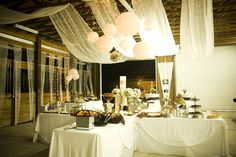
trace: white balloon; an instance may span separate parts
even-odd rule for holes
[[[72,76],[71,75],[67,75],[65,78],[66,81],[69,82],[72,80]]]
[[[98,40],[99,36],[97,32],[92,32],[94,31],[90,32],[87,34],[87,40],[92,43],[94,43]]]
[[[109,24],[111,23],[107,24],[106,24],[103,30],[105,35],[109,35],[114,36],[117,34],[117,29],[115,25],[113,24]]]
[[[117,28],[118,32],[122,35],[128,36],[132,36],[136,34],[139,30],[140,26],[140,20],[138,16],[131,12],[124,12],[122,13],[117,17],[115,21]]]
[[[149,20],[146,20],[144,24],[144,28],[148,31],[153,31],[155,28],[155,24],[153,20],[147,19]]]
[[[127,50],[132,47],[130,46],[132,45],[130,40],[126,39],[125,39],[120,42],[120,46],[123,50]]]
[[[99,51],[104,53],[109,52],[111,51],[114,45],[114,41],[113,37],[105,35],[104,35],[100,37],[99,38],[96,43],[96,47]]]
[[[152,57],[152,53],[151,55],[152,50],[151,46],[146,42],[142,41],[137,43],[136,43],[133,49],[133,50],[135,57],[135,58],[140,59],[148,59]]]

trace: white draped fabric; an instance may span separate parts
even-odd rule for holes
[[[69,58],[67,57],[65,58],[64,59],[64,75],[65,77],[68,73],[69,67]],[[69,84],[64,78],[65,83],[66,93],[66,101],[70,101],[69,85]]]
[[[2,44],[5,46],[7,46],[7,43],[1,43],[0,50],[0,63],[1,61],[0,70],[0,83],[1,81],[0,86],[0,117],[1,119],[1,114],[3,106],[5,104],[5,100],[4,96],[5,98],[6,81],[7,64],[7,62],[8,49],[7,48],[2,46]],[[1,128],[1,124],[0,126]]]
[[[54,64],[55,60],[54,56],[49,56],[49,80],[50,94],[50,103],[53,103],[54,102],[53,97],[53,88],[54,82],[53,84],[54,80],[54,72],[55,68],[54,70]]]
[[[34,119],[35,112],[34,107],[34,80],[34,54],[33,50],[29,49],[27,49],[27,63],[28,79],[29,95],[29,108],[30,114],[28,115],[30,115],[29,119],[32,120]]]
[[[182,0],[181,18],[180,31],[180,42],[181,54],[185,56],[190,57],[193,59],[196,59],[208,57],[213,53],[214,43],[214,36],[213,15],[213,11],[212,0]]]
[[[41,55],[41,93],[40,91],[41,95],[40,93],[41,101],[41,106],[45,105],[44,104],[44,91],[45,77],[46,63],[46,55],[47,54],[43,53]]]
[[[110,54],[108,53],[104,53],[100,52],[96,49],[95,45],[87,41],[87,34],[92,31],[91,30],[87,24],[80,15],[77,11],[72,5],[68,5],[68,7],[52,15],[50,15],[50,19],[51,19],[53,23],[63,42],[72,54],[77,58],[85,62],[92,63],[113,63],[110,59]],[[125,61],[125,59],[124,58],[119,61]]]
[[[173,66],[173,62],[164,62],[160,63],[157,63],[157,64],[159,71],[162,88],[163,96],[165,98],[169,98],[170,89],[171,85],[172,77]],[[164,91],[167,89],[169,91]]]
[[[15,99],[14,103],[15,107],[15,118],[14,123],[16,126],[19,121],[20,112],[21,96],[21,65],[22,55],[22,51],[21,47],[15,47],[14,50],[14,61],[13,78],[14,78],[13,81],[14,81],[13,84],[13,94]]]
[[[114,0],[110,0],[108,1],[92,1],[87,3],[90,7],[98,23],[102,30],[104,30],[104,28],[106,25],[107,24],[115,24],[115,20],[120,13],[118,9]],[[132,37],[122,37],[122,36],[118,34],[114,36],[115,41],[115,45],[114,46],[116,49],[118,51],[124,55],[128,57],[133,57],[133,47],[136,42],[135,41]],[[129,40],[131,45],[129,49],[127,50],[123,50],[120,46],[120,42],[125,39],[128,40]]]
[[[62,85],[62,58],[59,58],[58,61],[58,77],[57,82],[58,80],[57,84],[58,86],[56,87],[60,88],[56,90],[59,91],[59,101],[62,102],[63,102],[63,98]]]
[[[133,8],[136,15],[138,15],[141,21],[141,27],[139,33],[142,40],[143,41],[145,41],[149,43],[153,50],[152,54],[155,56],[162,56],[173,55],[177,53],[177,50],[173,36],[165,10],[161,0],[132,0]],[[151,20],[154,25],[154,30],[150,31],[145,30],[144,25],[145,20]]]

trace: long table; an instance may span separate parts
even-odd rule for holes
[[[75,117],[73,117],[68,114],[47,113],[41,113],[37,116],[37,119],[36,123],[34,136],[33,138],[33,142],[35,142],[38,140],[39,140],[44,143],[50,143],[52,135],[54,129],[60,127],[67,125],[68,125],[75,122]]]
[[[140,152],[144,152],[160,154],[176,155],[185,156],[198,157],[202,156],[207,157],[216,157],[227,156],[229,155],[227,135],[227,127],[223,119],[191,119],[169,118],[145,118],[141,119],[136,119],[136,142],[135,150]]]
[[[126,119],[126,125],[120,124],[109,124],[104,127],[95,127],[94,129],[90,130],[64,129],[67,127],[58,128],[54,130],[50,147],[49,157],[132,157],[134,150],[134,127],[133,129],[134,124],[131,117],[130,119]]]

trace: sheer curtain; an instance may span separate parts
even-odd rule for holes
[[[0,68],[0,83],[1,81],[0,86],[0,119],[1,117],[2,110],[4,103],[5,105],[5,99],[6,91],[5,93],[6,87],[6,81],[7,65],[7,61],[8,49],[5,47],[7,47],[7,43],[0,43],[0,59],[1,63]],[[1,124],[0,126],[1,128]]]
[[[41,101],[41,106],[44,106],[44,91],[45,77],[46,63],[46,54],[45,53],[41,53],[41,95],[40,93]]]
[[[69,57],[65,57],[64,60],[64,75],[65,77],[68,73],[69,67]],[[70,101],[70,96],[69,87],[69,83],[64,79],[66,91],[66,101]]]
[[[34,95],[35,91],[34,93],[34,73],[35,75],[34,66],[34,54],[33,50],[29,49],[27,49],[27,64],[28,78],[29,94],[29,102],[30,118],[28,119],[33,120],[34,118],[35,113],[34,106],[34,97],[35,99]]]
[[[213,15],[213,11],[212,0],[182,0],[181,18],[180,31],[180,51],[182,55],[189,57],[193,59],[196,59],[208,57],[213,53],[214,45],[214,36]]]
[[[105,25],[109,23],[111,24],[115,24],[115,20],[120,13],[116,5],[116,3],[114,0],[102,1],[95,1],[97,0],[88,2],[87,3],[91,9],[98,23],[102,30],[104,29]],[[132,50],[135,43],[136,43],[134,39],[131,37],[123,37],[120,35],[116,35],[114,38],[116,42],[115,41],[115,46],[114,46],[119,52],[128,57],[134,57],[133,50]],[[131,48],[127,50],[126,51],[121,48],[119,44],[123,39],[128,39],[131,43],[133,46],[129,47]]]
[[[170,26],[164,7],[161,0],[132,0],[132,3],[135,14],[138,15],[141,21],[141,27],[139,33],[142,40],[148,42],[153,49],[155,51],[151,52],[156,56],[163,56],[172,55],[176,54],[178,50],[177,49]],[[153,22],[154,26],[154,30],[150,31],[146,31],[144,27],[144,24],[145,20],[150,20]]]
[[[57,82],[59,89],[59,94],[60,98],[59,101],[62,102],[63,102],[63,98],[62,85],[62,58],[59,58],[58,61],[58,78],[57,76],[58,80],[58,84]]]
[[[49,57],[49,80],[50,94],[50,103],[53,103],[54,102],[53,95],[53,87],[54,83],[53,85],[54,77],[54,68],[55,56],[51,55]]]
[[[22,51],[21,47],[15,47],[14,45],[14,64],[13,75],[14,81],[13,90],[15,101],[15,119],[14,123],[16,126],[19,120],[20,112],[21,96],[21,65],[22,55]]]
[[[106,64],[113,63],[110,59],[110,54],[108,53],[104,53],[100,52],[96,49],[95,45],[87,41],[87,35],[91,30],[87,24],[72,5],[71,5],[66,8],[52,15],[50,15],[50,18],[61,38],[63,42],[71,53],[77,58],[81,60],[82,61],[90,63],[102,63]],[[122,58],[119,62],[122,62],[126,60],[126,58]]]

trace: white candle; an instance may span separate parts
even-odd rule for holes
[[[123,93],[126,88],[126,76],[120,76],[120,92]]]

